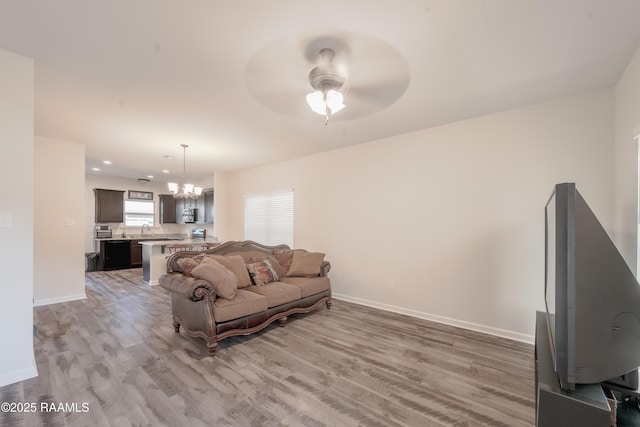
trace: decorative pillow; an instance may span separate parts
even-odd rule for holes
[[[325,253],[319,253],[299,251],[294,251],[291,265],[287,273],[287,276],[294,277],[315,277],[319,275],[322,263],[324,261]]]
[[[258,257],[254,257],[249,260],[249,263],[253,263],[262,261],[266,259],[268,259],[271,264],[272,267],[278,276],[279,277],[283,277],[285,276],[287,271],[283,268],[274,256],[268,255],[264,255],[266,256]]]
[[[229,300],[235,298],[237,290],[237,285],[238,281],[235,275],[221,264],[212,259],[208,259],[192,270],[192,275],[197,278],[205,280],[212,284],[217,294],[221,297]]]
[[[206,260],[210,259],[216,261],[236,275],[237,279],[237,288],[245,288],[251,285],[251,279],[247,270],[244,259],[237,255],[205,255],[204,258]]]
[[[268,252],[261,251],[255,250],[249,250],[245,251],[240,251],[232,252],[225,254],[226,256],[233,255],[237,255],[242,257],[245,261],[245,263],[249,263],[249,260],[254,257],[268,256],[271,254]]]
[[[256,286],[260,286],[273,282],[280,280],[271,263],[269,259],[265,259],[265,260],[253,263],[247,264],[246,267],[252,279]]]
[[[181,258],[176,261],[178,265],[181,269],[183,274],[190,276],[192,275],[192,270],[198,266],[203,260],[203,256],[199,255],[193,257],[185,257]]]
[[[285,272],[289,270],[293,258],[294,250],[282,249],[274,249],[274,256],[280,265],[281,265]]]

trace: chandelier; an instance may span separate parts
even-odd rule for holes
[[[169,191],[173,194],[175,198],[179,198],[196,199],[202,194],[202,188],[187,183],[181,184],[170,182],[168,185]],[[185,180],[186,172],[186,150],[189,146],[186,144],[181,144],[181,147],[183,147],[183,175],[182,179]]]
[[[330,116],[342,110],[345,106],[343,102],[343,95],[339,90],[344,87],[345,78],[333,63],[335,52],[331,49],[325,48],[319,51],[319,64],[310,71],[308,79],[310,84],[315,91],[310,93],[306,96],[306,100],[312,111],[325,116],[325,125],[327,124]]]

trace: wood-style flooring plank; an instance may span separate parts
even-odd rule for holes
[[[323,306],[311,313],[291,316],[285,328],[275,324],[251,336],[232,337],[221,342],[215,358],[209,358],[202,340],[173,333],[170,295],[160,287],[150,287],[142,281],[141,269],[86,273],[87,299],[34,308],[34,322],[39,330],[33,341],[39,377],[0,388],[0,401],[45,404],[76,404],[80,410],[25,413],[0,413],[0,426],[250,426],[490,426],[497,427],[532,426],[534,422],[534,373],[533,346],[501,338],[336,300],[329,311]]]

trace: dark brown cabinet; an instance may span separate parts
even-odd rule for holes
[[[177,198],[179,199],[175,199],[176,222],[176,223],[183,224],[185,223],[183,219],[183,211],[185,207],[185,199],[181,198]]]
[[[142,245],[136,240],[132,240],[130,243],[130,267],[133,268],[142,266]]]
[[[105,223],[109,222],[120,223],[124,222],[124,191],[103,189],[94,189],[95,201],[95,223]]]
[[[142,267],[142,245],[139,240],[121,239],[108,239],[100,241],[100,252],[98,258],[97,270],[113,270]]]
[[[188,224],[198,222],[199,215],[198,208],[198,199],[180,198],[176,200],[176,207],[177,223],[182,224]],[[184,214],[185,209],[189,209],[188,208],[196,210],[193,213],[193,221],[186,220],[186,216]]]
[[[204,205],[204,222],[207,224],[213,224],[214,220],[213,216],[214,208],[214,189],[208,189],[203,191]]]
[[[204,191],[203,194],[199,196],[197,200],[196,199],[197,217],[196,224],[205,224],[205,214],[204,216],[205,208],[205,202]]]
[[[213,224],[213,217],[214,189],[204,189],[202,195],[196,200],[197,214],[197,224]]]
[[[176,201],[173,195],[169,194],[159,195],[159,223],[177,223],[177,218]]]

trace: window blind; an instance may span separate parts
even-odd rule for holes
[[[293,191],[264,194],[259,195],[245,196],[244,217],[244,236],[245,240],[252,240],[265,245],[272,245],[285,244],[293,248],[293,220],[294,216],[293,207]]]

